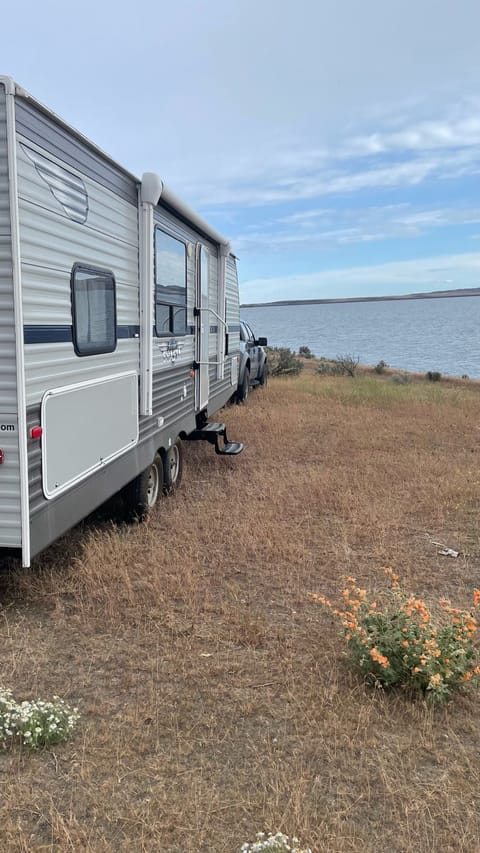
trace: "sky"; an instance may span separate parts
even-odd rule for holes
[[[325,298],[383,295],[480,286],[480,64],[478,60],[479,0],[222,0],[139,0],[127,4],[100,0],[71,4],[50,0],[25,1],[3,7],[0,40],[1,73],[9,75],[135,174],[156,170],[168,186],[229,238],[239,261],[241,300],[250,303],[282,299]]]

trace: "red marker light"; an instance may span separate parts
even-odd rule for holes
[[[0,450],[0,464],[2,464],[4,460],[4,454],[3,450]]]
[[[37,439],[41,438],[43,432],[43,428],[42,427],[38,425],[39,426],[32,427],[30,431],[30,437],[33,439]]]

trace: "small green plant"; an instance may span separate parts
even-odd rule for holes
[[[346,578],[346,586],[342,593],[343,605],[337,609],[325,597],[313,594],[313,598],[322,604],[341,621],[349,655],[352,661],[370,682],[383,687],[401,686],[437,702],[445,701],[456,690],[468,683],[479,686],[480,667],[475,663],[476,653],[472,638],[477,629],[477,622],[472,612],[452,607],[447,599],[439,599],[439,612],[443,617],[436,625],[424,601],[402,591],[395,573],[388,567],[384,572],[390,580],[390,588],[377,600],[370,600],[365,589],[358,588],[353,577]],[[475,589],[473,595],[475,608],[480,604],[480,591]]]
[[[437,382],[441,380],[441,373],[437,371],[427,371],[426,376],[427,380],[433,382]]]
[[[0,689],[0,744],[5,746],[9,740],[19,739],[26,745],[33,749],[62,742],[68,739],[79,718],[78,709],[69,707],[65,702],[58,697],[54,697],[54,702],[47,702],[40,700],[16,702],[10,690]]]
[[[314,354],[313,354],[308,346],[301,346],[299,349],[299,356],[301,356],[306,359],[310,359],[314,358]]]
[[[316,367],[316,373],[323,375],[341,375],[342,371],[339,365],[336,360],[328,359],[322,357],[319,361]]]
[[[388,368],[388,364],[383,360],[381,360],[375,365],[374,369],[377,374],[383,374],[386,368]]]
[[[410,383],[410,377],[406,374],[391,374],[390,381],[392,384],[405,385]]]
[[[268,355],[269,375],[273,376],[286,375],[297,375],[303,370],[303,362],[295,356],[295,354],[289,348],[273,347],[267,349]]]
[[[313,853],[309,848],[300,848],[300,840],[294,836],[290,841],[289,837],[278,831],[275,835],[269,833],[259,832],[256,837],[257,841],[244,843],[240,849],[240,853]]]

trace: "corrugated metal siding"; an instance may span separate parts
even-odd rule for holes
[[[16,432],[1,432],[1,447],[4,452],[4,462],[0,468],[0,546],[9,547],[17,547],[21,545],[20,490],[20,477],[17,412],[15,332],[10,213],[10,204],[8,178],[6,115],[6,97],[4,88],[0,83],[0,423],[16,425]]]
[[[88,215],[85,223],[70,219],[64,207],[40,173],[29,155],[26,147],[50,159],[56,167],[65,167],[63,162],[21,135],[17,142],[20,231],[24,325],[54,324],[67,326],[72,324],[70,279],[73,263],[83,263],[112,271],[116,282],[117,325],[139,325],[138,264],[138,221],[136,208],[107,188],[78,173],[74,174],[84,183],[88,196]],[[39,403],[46,390],[138,368],[139,358],[139,341],[134,339],[118,340],[116,352],[80,358],[75,354],[72,343],[26,344],[25,355],[27,407]],[[68,181],[65,191],[68,199]]]
[[[106,159],[85,140],[78,137],[77,134],[56,121],[54,116],[42,112],[36,105],[17,97],[16,114],[17,130],[30,140],[41,145],[43,149],[92,179],[101,185],[106,187],[135,206],[137,202],[137,194],[133,179],[117,165]]]
[[[4,87],[0,85],[0,365],[0,406],[2,411],[17,413],[16,378],[15,331],[14,322],[14,304],[12,270],[12,257],[8,173],[6,119],[6,99]]]
[[[10,234],[3,233],[7,217],[0,215],[0,271],[0,409],[5,412],[17,412],[16,381],[16,365],[13,286],[12,277],[12,251]],[[0,198],[6,190],[0,185]],[[2,154],[0,149],[0,165],[2,162]],[[0,129],[0,148],[1,146],[1,127]]]
[[[40,441],[29,441],[28,446],[29,491],[29,497],[30,513],[43,504],[45,500],[42,489],[42,464],[41,445]],[[27,432],[29,433],[31,428],[40,424],[40,406],[37,405],[27,410]]]
[[[174,367],[153,373],[153,416],[140,419],[140,442],[153,435],[158,434],[158,444],[168,443],[168,438],[175,440],[179,432],[178,422],[183,422],[190,425],[183,427],[189,431],[195,429],[194,402],[194,383],[187,366],[183,368],[179,367]],[[164,422],[159,430],[158,418],[163,418]]]

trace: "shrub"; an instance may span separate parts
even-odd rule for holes
[[[306,359],[310,359],[314,358],[314,354],[313,354],[308,346],[301,346],[299,349],[299,355]]]
[[[339,367],[339,372],[352,377],[354,377],[360,360],[359,356],[347,354],[337,356],[336,361]]]
[[[349,375],[354,378],[359,362],[359,357],[351,355],[336,356],[338,357],[335,359],[331,359],[321,358],[317,366],[316,372],[325,375]]]
[[[343,372],[340,366],[336,360],[322,358],[319,362],[316,367],[316,373],[323,375],[341,375]]]
[[[468,374],[462,374],[461,378],[464,379],[469,379],[469,378]]]
[[[394,384],[402,384],[400,385],[408,384],[410,381],[410,377],[406,374],[392,374],[391,378],[390,376],[390,381]]]
[[[453,692],[467,683],[479,686],[480,667],[475,663],[475,650],[472,638],[477,629],[477,624],[472,612],[452,607],[448,600],[442,598],[438,603],[442,618],[438,625],[434,624],[431,613],[424,601],[402,591],[395,573],[388,567],[384,572],[390,579],[390,588],[382,596],[383,603],[370,600],[365,590],[358,587],[354,578],[348,577],[342,595],[344,605],[338,610],[326,598],[314,594],[313,598],[325,606],[341,621],[349,656],[369,682],[386,687],[401,686],[437,702],[445,701]],[[480,590],[474,590],[474,607],[480,603]]]
[[[303,370],[303,364],[289,348],[274,347],[272,348],[268,347],[268,357],[269,373],[271,376],[286,375],[297,375]]]
[[[427,381],[436,382],[441,380],[441,373],[437,371],[428,371],[426,374]]]
[[[375,365],[374,369],[377,374],[383,374],[386,368],[388,368],[388,364],[383,360],[381,360]]]
[[[8,740],[20,739],[23,743],[33,749],[62,742],[68,739],[79,718],[78,709],[70,707],[62,700],[55,696],[53,702],[37,701],[16,703],[10,690],[0,689],[0,743],[5,745]]]
[[[278,831],[274,836],[270,833],[266,834],[262,832],[258,832],[256,842],[246,843],[242,845],[240,853],[311,853],[310,848],[299,848],[300,840],[294,837],[290,840],[289,837]]]

